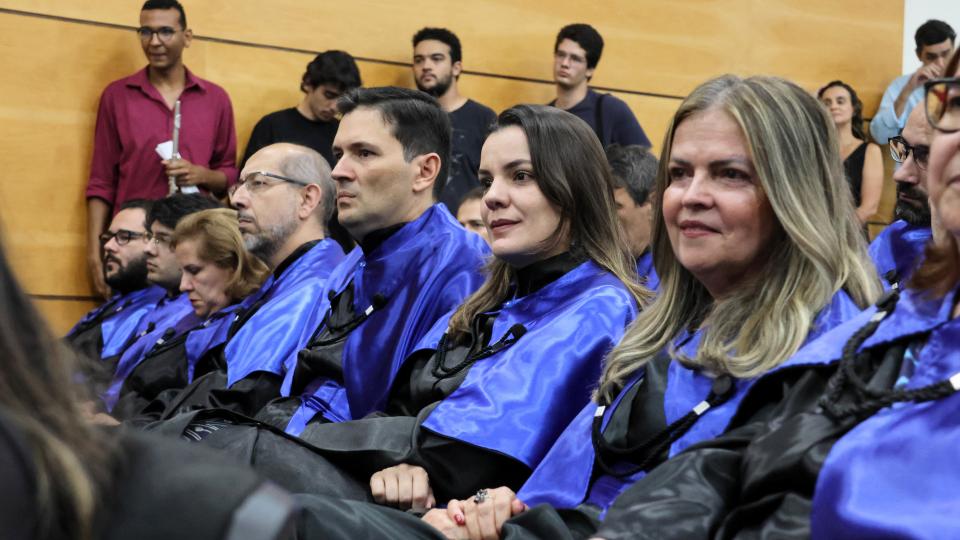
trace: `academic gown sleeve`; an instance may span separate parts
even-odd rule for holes
[[[255,371],[227,388],[227,372],[222,369],[215,369],[196,379],[166,403],[153,404],[148,412],[154,415],[161,404],[163,409],[159,419],[170,419],[178,414],[207,409],[222,409],[240,414],[251,418],[271,400],[279,397],[283,376],[263,371]]]

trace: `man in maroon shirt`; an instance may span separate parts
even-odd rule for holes
[[[103,278],[99,238],[113,213],[127,200],[139,198],[157,199],[169,193],[169,177],[174,177],[179,186],[195,186],[206,192],[220,194],[236,181],[236,138],[232,108],[226,92],[218,86],[193,75],[182,63],[182,50],[190,45],[193,32],[187,28],[183,7],[175,0],[148,0],[143,6],[137,32],[148,63],[147,67],[130,76],[113,82],[103,92],[99,105],[90,178],[86,191],[88,214],[88,264],[97,292],[106,296],[107,288]],[[155,147],[172,139],[175,101],[181,101],[181,123],[178,145],[179,159],[162,160]]]

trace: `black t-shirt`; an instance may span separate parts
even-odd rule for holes
[[[615,96],[608,94],[600,94],[592,90],[588,90],[587,96],[571,108],[566,110],[584,120],[597,134],[604,148],[612,144],[652,146],[650,141],[631,110],[627,104]],[[598,104],[601,100],[600,108],[598,113]],[[555,101],[550,103],[555,106]]]
[[[477,173],[479,166],[481,149],[487,135],[496,118],[496,114],[492,109],[469,99],[463,106],[449,113],[452,126],[451,149],[451,160],[447,180],[438,199],[445,204],[454,216],[464,195],[479,185]]]
[[[335,120],[329,122],[313,121],[306,118],[295,108],[290,108],[271,113],[265,116],[257,123],[252,132],[242,161],[240,165],[241,170],[248,159],[258,150],[271,144],[282,142],[294,143],[314,149],[326,158],[332,168],[336,163],[331,148],[338,126],[339,122]]]

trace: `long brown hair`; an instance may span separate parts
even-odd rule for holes
[[[513,126],[519,127],[525,134],[530,152],[533,171],[538,187],[547,199],[561,210],[560,225],[548,242],[549,248],[569,239],[572,251],[587,257],[620,279],[640,304],[647,303],[653,294],[637,282],[636,261],[631,258],[616,212],[611,173],[603,150],[596,136],[586,123],[569,113],[556,108],[536,105],[518,105],[499,114],[494,131]],[[450,337],[459,338],[468,333],[472,319],[478,314],[497,307],[506,299],[511,285],[516,280],[516,270],[506,262],[493,257],[488,266],[488,280],[461,305],[451,318]]]
[[[54,338],[30,301],[19,287],[0,245],[0,369],[0,411],[22,432],[34,462],[39,531],[37,538],[86,540],[92,538],[98,502],[107,491],[114,448],[110,441],[98,435],[85,418],[79,402],[90,397],[74,382],[72,354]]]

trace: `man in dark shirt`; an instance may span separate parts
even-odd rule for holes
[[[336,163],[331,148],[338,126],[336,103],[342,94],[362,84],[359,70],[352,56],[344,51],[330,50],[319,54],[308,64],[302,78],[300,88],[304,95],[297,106],[267,114],[254,126],[241,165],[241,170],[254,153],[271,144],[284,142],[301,145],[319,152],[333,168]],[[344,251],[349,251],[354,245],[346,231],[339,224],[335,213],[327,224],[330,237],[338,242]]]
[[[480,185],[477,176],[482,145],[496,116],[492,109],[460,95],[458,88],[458,79],[462,71],[462,52],[459,39],[451,31],[441,28],[423,28],[414,35],[413,75],[418,89],[435,97],[444,111],[449,114],[452,129],[450,165],[448,178],[438,180],[434,188],[435,198],[446,205],[450,212],[455,215],[464,196],[470,191]]]
[[[585,24],[572,24],[562,28],[556,38],[554,54],[554,77],[557,88],[557,98],[550,104],[576,115],[593,128],[604,147],[613,144],[650,146],[650,141],[626,103],[611,94],[599,94],[589,88],[589,82],[593,75],[602,53],[603,39],[593,27]]]

